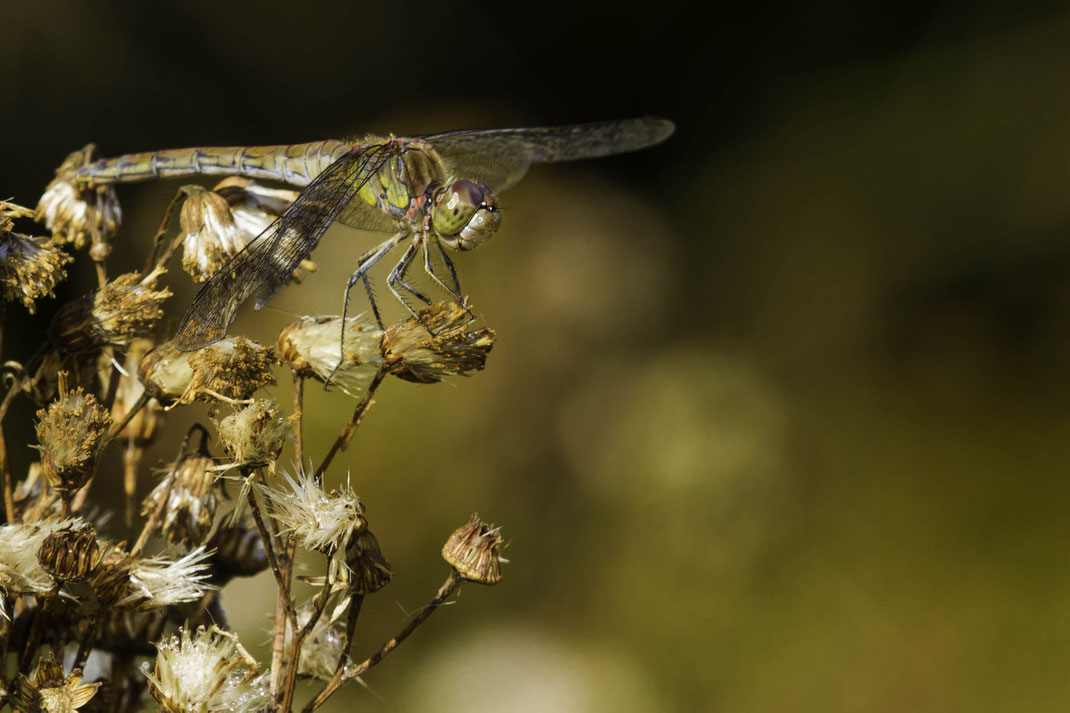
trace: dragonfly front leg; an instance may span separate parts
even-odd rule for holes
[[[346,320],[348,312],[348,304],[352,288],[358,281],[362,281],[365,287],[372,311],[380,331],[384,328],[378,308],[367,275],[368,270],[400,243],[408,235],[404,232],[399,232],[390,238],[364,254],[359,258],[357,270],[352,274],[344,291],[343,310],[341,322],[340,349],[340,359],[325,381],[325,390],[329,385],[332,378],[345,361],[345,340]]]
[[[445,264],[449,270],[454,284],[452,288],[441,279],[435,271],[429,244],[426,239],[423,245],[424,261],[424,269],[432,279],[436,283],[444,290],[455,298],[457,302],[466,310],[471,317],[475,317],[461,293],[458,277],[454,265],[440,242],[436,239],[437,243]]]
[[[435,334],[424,321],[420,314],[411,306],[398,289],[398,284],[404,286],[407,290],[426,303],[430,305],[430,300],[405,283],[403,278],[409,268],[421,241],[416,239],[406,250],[392,271],[387,280],[388,287],[394,295],[431,335]]]

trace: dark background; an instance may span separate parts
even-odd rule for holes
[[[8,1],[0,50],[1,195],[32,206],[65,154],[93,140],[104,155],[194,145],[289,143],[323,138],[665,115],[679,126],[669,143],[639,154],[570,166],[540,167],[505,197],[506,223],[497,242],[458,261],[466,289],[500,338],[485,373],[446,387],[388,383],[334,478],[350,474],[397,576],[368,606],[357,651],[371,651],[425,601],[445,574],[436,554],[444,536],[473,510],[501,525],[510,543],[504,583],[492,591],[471,587],[355,689],[332,701],[332,710],[643,711],[987,711],[1060,709],[1070,700],[1066,485],[1070,340],[1070,15],[1034,3],[782,3],[778,5],[386,3],[336,1],[136,3]],[[339,287],[370,238],[336,227],[316,251],[321,273],[235,326],[266,341],[296,313],[336,313]],[[176,184],[120,188],[126,219],[110,270],[136,267]],[[272,585],[263,577],[227,591],[242,638],[263,661]],[[314,390],[308,436],[321,453],[352,406],[345,395]],[[12,306],[6,358],[23,358],[38,346],[45,323]],[[88,270],[66,286],[57,303],[90,287]],[[183,427],[176,416],[171,437],[149,459],[166,459]],[[174,318],[192,291],[176,272]],[[30,440],[30,410],[8,441]]]

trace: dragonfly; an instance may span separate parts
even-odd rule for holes
[[[185,352],[202,348],[224,338],[241,305],[255,294],[257,311],[266,305],[318,243],[329,226],[336,221],[350,227],[389,233],[388,237],[361,255],[343,293],[343,326],[353,288],[361,282],[380,328],[382,321],[368,275],[370,269],[395,249],[405,246],[385,281],[390,291],[419,321],[420,317],[409,297],[430,305],[431,301],[409,282],[409,270],[418,258],[431,281],[461,304],[466,305],[450,252],[476,249],[496,233],[502,221],[496,195],[516,184],[532,165],[599,157],[647,148],[665,140],[674,132],[673,122],[657,117],[546,127],[465,130],[411,137],[369,137],[356,143],[331,140],[289,145],[250,147],[207,147],[147,152],[96,161],[80,168],[77,177],[86,184],[95,185],[196,175],[223,174],[285,182],[304,187],[282,214],[200,286],[180,323],[174,345]]]

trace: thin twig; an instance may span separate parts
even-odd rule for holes
[[[364,416],[373,403],[373,395],[387,373],[381,366],[374,376],[362,398],[358,403],[351,417],[314,474],[314,483],[321,484],[323,475],[338,452],[345,449]]]
[[[320,693],[313,702],[319,699],[319,695],[324,695],[323,700],[315,705],[320,705],[328,696],[342,684],[346,671],[345,666],[349,658],[349,651],[353,641],[356,625],[362,606],[364,595],[354,595],[351,600],[349,610],[347,614],[347,622],[345,640],[334,673],[329,681],[324,686]],[[302,713],[310,712],[310,708],[306,707]]]
[[[180,236],[174,240],[169,248],[164,254],[157,257],[167,231],[167,227],[176,207],[183,201],[188,194],[187,187],[182,187],[177,192],[167,207],[153,240],[153,247],[149,254],[145,265],[142,271],[142,275],[146,275],[165,266],[180,245],[184,236]]]
[[[464,581],[453,569],[430,603],[418,612],[398,634],[383,645],[378,652],[343,674],[337,681],[333,678],[316,697],[305,706],[301,713],[310,713],[321,705],[345,682],[361,675],[381,661],[425,621]]]
[[[267,558],[283,600],[287,618],[293,631],[297,631],[296,613],[287,587],[282,586],[285,581],[276,556],[272,536],[265,523],[256,498],[253,487],[248,487],[247,492],[247,499],[255,522],[264,545]],[[246,474],[247,478],[256,476]]]

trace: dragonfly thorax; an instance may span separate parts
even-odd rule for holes
[[[446,246],[458,250],[472,250],[486,242],[497,230],[500,224],[501,215],[497,208],[496,199],[490,189],[482,183],[460,179],[448,184],[437,191],[432,198],[431,213],[432,226]]]

